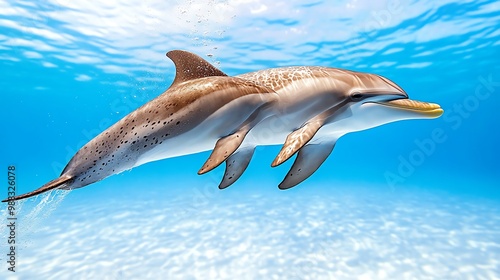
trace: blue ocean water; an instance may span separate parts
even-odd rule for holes
[[[0,140],[1,164],[7,181],[7,166],[16,166],[17,194],[28,192],[57,177],[73,154],[88,141],[115,122],[164,91],[173,80],[175,69],[164,53],[173,49],[184,49],[199,54],[230,75],[286,65],[320,65],[381,74],[400,84],[413,99],[438,103],[446,112],[440,119],[403,121],[347,135],[339,140],[332,155],[310,179],[288,192],[276,189],[292,162],[271,169],[270,164],[281,147],[259,147],[245,175],[234,185],[223,191],[216,189],[223,172],[221,167],[203,176],[195,175],[209,153],[197,154],[150,163],[72,192],[56,192],[18,204],[16,272],[8,271],[8,231],[3,228],[0,243],[0,279],[442,279],[500,279],[500,205],[499,118],[497,106],[500,101],[500,3],[496,1],[343,1],[217,1],[111,1],[99,2],[55,0],[51,1],[0,1],[0,62],[2,98],[0,112],[4,124]],[[2,208],[3,223],[7,223],[8,212]]]

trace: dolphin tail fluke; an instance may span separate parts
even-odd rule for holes
[[[62,176],[47,183],[38,189],[35,190],[24,194],[12,197],[10,197],[4,200],[2,200],[2,202],[6,202],[18,200],[27,198],[38,195],[40,194],[56,188],[60,187],[66,183],[67,183],[73,179],[71,176],[67,175],[62,175]]]

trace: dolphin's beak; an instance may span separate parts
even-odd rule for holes
[[[389,107],[395,108],[420,114],[430,118],[436,118],[442,115],[444,111],[438,104],[418,101],[404,98],[405,99],[398,99],[389,101],[379,102],[375,102],[378,104]]]

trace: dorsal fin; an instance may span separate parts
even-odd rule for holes
[[[199,56],[195,54],[186,51],[178,50],[169,51],[166,55],[168,57],[174,62],[176,69],[176,75],[173,83],[171,84],[173,85],[190,80],[200,78],[212,76],[227,76],[227,75],[205,60]]]

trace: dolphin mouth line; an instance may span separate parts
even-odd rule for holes
[[[372,102],[374,103],[389,107],[391,107],[408,111],[412,111],[433,117],[438,117],[442,115],[444,111],[438,104],[418,101],[409,99],[395,99],[395,100],[380,102]]]

